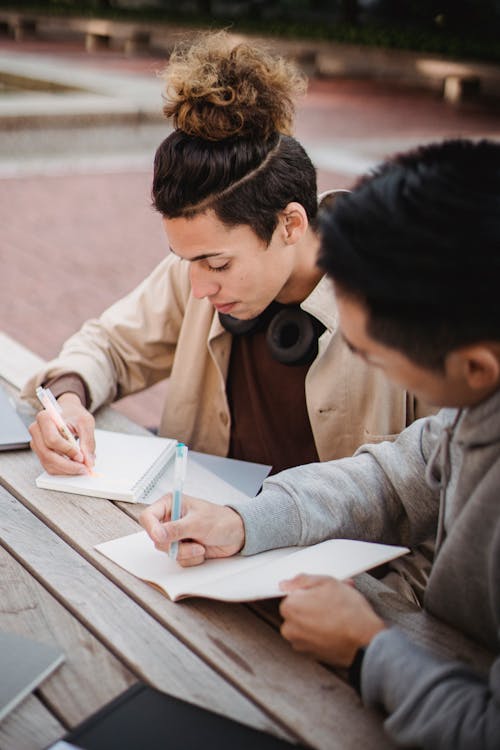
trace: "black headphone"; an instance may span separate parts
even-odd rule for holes
[[[266,329],[266,341],[272,357],[279,362],[286,365],[302,365],[309,364],[316,358],[318,351],[318,339],[325,329],[324,325],[298,305],[283,305],[273,301],[260,315],[255,318],[247,320],[240,320],[230,315],[219,313],[219,319],[222,325],[226,330],[234,335],[243,335]]]

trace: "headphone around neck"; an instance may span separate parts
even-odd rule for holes
[[[273,301],[259,316],[249,320],[240,320],[230,315],[219,313],[219,319],[222,325],[226,330],[234,335],[245,335],[266,329],[266,341],[272,357],[280,363],[291,366],[309,364],[316,358],[318,351],[318,339],[325,329],[321,323],[298,305],[283,305]]]

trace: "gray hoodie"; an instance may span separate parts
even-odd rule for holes
[[[464,411],[443,410],[436,416],[416,421],[393,442],[362,446],[353,458],[293,468],[266,480],[262,493],[250,503],[232,505],[243,517],[246,535],[244,554],[286,545],[309,545],[332,537],[360,539],[413,546],[437,532],[436,555],[424,599],[424,609],[466,634],[497,655],[486,679],[462,663],[442,660],[411,643],[397,627],[382,631],[368,647],[362,668],[362,696],[365,703],[383,708],[389,714],[385,726],[397,743],[428,748],[467,749],[500,748],[500,390],[482,404]]]

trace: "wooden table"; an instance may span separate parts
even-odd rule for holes
[[[275,603],[260,605],[230,604],[194,598],[175,603],[96,552],[94,544],[139,530],[137,518],[143,506],[40,490],[34,481],[41,469],[35,454],[27,450],[0,453],[0,628],[58,645],[66,654],[65,663],[0,724],[0,750],[41,750],[139,679],[159,689],[277,735],[322,750],[391,748],[379,714],[365,709],[354,691],[333,671],[293,651],[281,637],[277,627]],[[356,579],[383,617],[402,626],[421,642],[449,654],[461,654],[486,670],[491,656],[410,605],[369,575]],[[145,431],[108,407],[98,414],[97,424],[103,428],[139,433]],[[8,358],[10,370],[17,360],[16,373],[23,369],[27,353],[13,346]]]

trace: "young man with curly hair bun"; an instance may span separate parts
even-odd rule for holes
[[[94,424],[91,413],[104,404],[170,378],[158,433],[179,439],[198,451],[271,464],[274,472],[300,464],[350,455],[362,443],[396,435],[415,418],[415,399],[353,356],[340,335],[331,284],[316,264],[318,240],[315,224],[318,208],[316,172],[304,149],[292,135],[296,96],[305,91],[305,79],[291,63],[248,44],[233,44],[225,32],[203,36],[197,44],[181,47],[172,55],[165,73],[165,115],[173,121],[174,130],[159,146],[155,158],[152,194],[155,208],[160,213],[171,252],[143,283],[68,340],[57,358],[27,384],[24,393],[31,395],[40,382],[51,385],[65,416],[80,438],[80,450],[71,449],[42,410],[32,428],[33,446],[45,469],[52,473],[84,473],[94,450]]]

